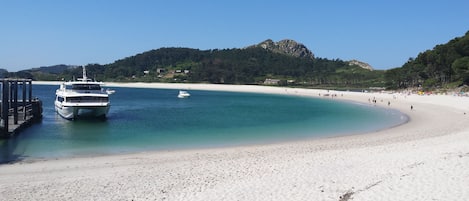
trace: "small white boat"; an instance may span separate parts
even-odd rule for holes
[[[106,92],[108,95],[111,95],[115,93],[115,90],[109,89],[107,89]]]
[[[190,97],[190,94],[186,91],[180,90],[178,96],[176,97],[181,98],[186,98]]]
[[[101,117],[105,118],[110,108],[111,104],[108,96],[116,92],[113,90],[105,90],[100,87],[104,84],[100,82],[93,81],[86,76],[86,70],[83,66],[83,78],[78,79],[78,81],[70,81],[61,84],[59,89],[56,90],[55,109],[59,115],[66,119],[75,119],[79,117],[89,116],[94,117]]]

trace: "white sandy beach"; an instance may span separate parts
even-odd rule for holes
[[[423,96],[398,94],[342,92],[274,87],[195,84],[153,84],[139,83],[127,84],[107,83],[107,87],[148,87],[192,90],[196,89],[272,93],[319,97],[319,94],[337,94],[336,100],[356,101],[371,104],[368,99],[376,98],[377,106],[395,108],[411,117],[409,122],[400,126],[376,132],[357,135],[274,144],[212,149],[150,152],[122,155],[29,162],[22,162],[0,165],[0,200],[202,200],[393,200],[469,200],[469,97],[460,97],[448,95]]]

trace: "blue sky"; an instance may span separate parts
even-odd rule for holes
[[[469,29],[469,1],[465,0],[434,1],[430,0],[400,0],[390,1],[368,0],[345,1],[335,0],[295,0],[285,1],[269,0],[229,1],[199,0],[195,1],[169,0],[80,0],[74,1],[52,0],[21,0],[9,1],[0,1],[0,67],[12,72],[35,67],[59,64],[84,65],[91,63],[108,64],[116,60],[161,47],[187,47],[205,50],[210,49],[241,48],[270,39],[277,41],[284,39],[292,39],[304,44],[318,57],[345,60],[356,59],[368,63],[379,70],[402,66],[410,57],[415,57],[421,52],[465,34]]]

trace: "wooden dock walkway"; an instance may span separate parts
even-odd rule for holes
[[[16,134],[23,129],[42,118],[42,102],[36,98],[32,98],[32,79],[0,79],[2,87],[1,86],[2,94],[1,92],[0,111],[1,115],[0,122],[0,137],[7,138]],[[21,93],[17,92],[21,91]]]

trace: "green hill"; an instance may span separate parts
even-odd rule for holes
[[[386,85],[389,88],[397,89],[402,88],[420,88],[424,89],[445,88],[453,88],[457,86],[465,85],[469,85],[469,31],[464,36],[455,38],[449,41],[448,43],[435,46],[432,50],[428,50],[419,54],[416,58],[410,58],[402,67],[389,70],[385,73]]]
[[[383,72],[367,70],[340,60],[331,60],[319,58],[314,59],[297,57],[274,52],[260,47],[251,47],[243,49],[210,50],[204,51],[186,48],[164,48],[150,51],[120,60],[105,66],[104,79],[116,81],[133,81],[131,80],[158,82],[196,82],[242,84],[262,84],[267,79],[273,79],[280,80],[279,84],[293,83],[303,85],[311,85],[353,87],[360,87],[366,85],[379,85],[382,77]]]
[[[277,42],[267,40],[262,43],[245,48],[202,50],[187,48],[162,48],[145,52],[118,60],[113,63],[104,65],[94,64],[87,65],[87,71],[90,76],[102,81],[135,82],[172,82],[248,84],[296,85],[310,87],[352,88],[375,87],[384,87],[384,71],[363,68],[355,62],[349,62],[338,59],[315,58],[312,52],[303,45],[292,40],[284,40]],[[35,79],[58,80],[67,80],[81,76],[81,68],[63,68],[63,72],[57,72],[57,66],[53,69],[46,70],[42,68],[30,70],[22,73],[31,76]]]

